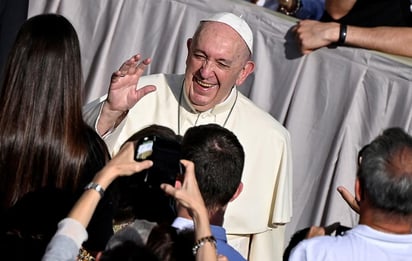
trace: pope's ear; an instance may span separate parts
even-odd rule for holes
[[[240,86],[246,79],[251,73],[253,73],[255,67],[255,63],[252,61],[250,60],[246,62],[246,63],[240,72],[238,77],[236,81],[236,86]]]
[[[189,52],[192,42],[192,38],[188,38],[187,41],[187,48]]]

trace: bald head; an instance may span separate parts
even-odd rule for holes
[[[392,155],[390,157],[387,163],[387,169],[390,176],[391,174],[393,179],[394,178],[398,179],[404,176],[407,177],[411,177],[412,175],[412,148],[409,147],[405,145],[404,147],[398,148],[400,149],[394,151]]]
[[[388,213],[392,213],[402,215],[412,215],[412,137],[399,128],[391,128],[386,130],[379,136],[363,149],[361,155],[362,159],[358,171],[358,177],[363,195],[368,198],[372,205],[377,208]]]

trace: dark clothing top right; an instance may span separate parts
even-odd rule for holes
[[[321,21],[328,22],[332,21],[349,25],[365,27],[388,26],[392,26],[403,27],[412,26],[412,19],[411,4],[410,0],[357,0],[355,4],[348,14],[340,19],[335,20],[325,11],[324,15],[321,19]]]

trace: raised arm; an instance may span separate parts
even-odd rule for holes
[[[130,175],[148,168],[154,164],[150,161],[134,162],[134,147],[132,143],[128,143],[120,151],[102,170],[97,173],[92,182],[98,185],[97,189],[87,189],[82,195],[73,207],[67,218],[63,220],[59,223],[58,230],[47,247],[45,254],[41,260],[44,261],[75,260],[82,242],[87,239],[87,234],[85,229],[88,225],[100,199],[105,190],[111,183],[115,179],[120,176]]]
[[[122,121],[127,114],[128,110],[134,106],[140,99],[148,93],[155,91],[155,86],[149,85],[136,89],[137,84],[144,71],[151,61],[149,58],[145,59],[140,62],[141,58],[140,54],[137,54],[122,64],[118,71],[114,72],[112,75],[109,89],[107,99],[104,103],[97,125],[97,130],[100,135],[103,135]]]
[[[412,28],[406,27],[375,27],[371,28],[351,26],[347,26],[345,44],[358,47],[379,51],[390,54],[412,57],[412,45],[409,44],[412,40]],[[340,34],[340,24],[332,22],[331,23],[327,23],[311,20],[303,20],[305,21],[300,21],[294,29],[296,33],[303,54],[307,54],[319,48],[327,46],[338,41]]]
[[[103,169],[96,174],[91,183],[98,184],[104,191],[118,176],[128,176],[148,168],[152,166],[153,162],[146,160],[148,161],[137,162],[133,159],[134,155],[134,144],[130,142],[125,145],[113,159],[109,161]],[[85,227],[88,225],[96,207],[101,197],[100,193],[94,189],[85,190],[68,215],[68,217],[76,220]]]
[[[199,241],[196,256],[196,260],[201,261],[206,261],[217,260],[216,243],[212,237],[209,221],[209,217],[195,177],[194,166],[192,162],[185,160],[181,160],[182,163],[185,167],[186,171],[184,175],[184,180],[182,185],[178,181],[175,188],[168,184],[162,184],[161,187],[166,193],[172,196],[183,206],[189,209],[193,219],[195,228],[195,239],[197,243]]]

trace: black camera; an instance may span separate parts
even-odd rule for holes
[[[153,166],[139,175],[143,175],[143,181],[151,188],[160,188],[160,184],[165,183],[169,184],[173,186],[175,185],[176,178],[184,173],[183,166],[180,162],[181,156],[181,147],[178,141],[163,138],[156,136],[146,136],[138,141],[135,148],[135,161],[151,160],[153,162]]]

